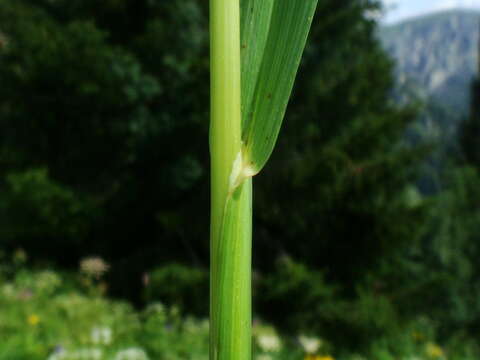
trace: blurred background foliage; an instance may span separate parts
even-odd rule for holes
[[[111,266],[107,279],[109,296],[130,301],[139,308],[157,299],[186,313],[205,317],[208,311],[209,177],[208,130],[209,78],[207,1],[192,0],[172,1],[152,0],[0,0],[0,173],[0,247],[8,253],[22,247],[31,257],[31,264],[47,264],[66,271],[76,268],[80,258],[94,254],[105,258]],[[424,141],[414,130],[421,106],[418,101],[394,101],[395,84],[392,63],[377,38],[377,22],[367,14],[380,6],[376,1],[321,0],[277,149],[263,173],[257,177],[254,195],[254,296],[256,315],[277,326],[283,332],[314,331],[334,344],[356,350],[370,347],[373,340],[402,332],[421,316],[428,315],[440,337],[450,338],[460,331],[473,335],[480,327],[479,209],[478,140],[472,139],[479,122],[478,113],[465,123],[457,151],[439,154],[435,142]]]

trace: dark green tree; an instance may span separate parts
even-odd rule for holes
[[[311,328],[324,333],[326,337],[335,338],[343,346],[358,346],[368,339],[377,338],[397,328],[399,318],[395,315],[399,305],[391,296],[399,290],[393,280],[402,269],[396,266],[398,259],[420,240],[425,231],[428,203],[414,185],[419,176],[421,162],[428,152],[426,147],[408,147],[404,135],[417,116],[416,107],[395,106],[390,96],[393,87],[392,64],[375,38],[376,23],[364,15],[375,7],[376,3],[351,1],[344,2],[324,1],[318,12],[310,44],[287,116],[281,143],[265,173],[259,177],[255,198],[258,204],[256,220],[258,231],[254,242],[257,265],[267,273],[265,287],[259,282],[259,303],[262,313],[290,328]],[[274,263],[285,254],[304,265],[307,273],[293,267],[292,273]],[[277,289],[270,294],[269,288]],[[283,284],[280,279],[288,278]]]
[[[480,81],[478,78],[472,81],[471,90],[471,107],[470,116],[464,120],[460,129],[460,142],[463,156],[465,161],[476,166],[480,166]]]
[[[444,133],[437,134],[439,145],[433,157],[429,159],[428,173],[423,177],[422,189],[432,194],[429,200],[428,218],[424,225],[425,231],[419,242],[412,245],[396,262],[397,267],[402,270],[395,275],[394,282],[399,286],[394,296],[400,305],[402,317],[410,317],[415,314],[427,314],[441,336],[447,338],[460,331],[463,337],[477,332],[480,325],[480,289],[478,259],[480,255],[479,236],[480,214],[479,210],[480,168],[480,148],[479,137],[480,126],[479,109],[480,89],[478,79],[474,79],[471,88],[471,114],[457,126],[459,117],[444,105],[431,102],[422,121],[434,121],[441,124]],[[424,130],[423,136],[432,136]]]
[[[479,201],[480,197],[480,145],[479,141],[480,131],[480,82],[475,78],[471,87],[471,114],[461,122],[457,133],[455,151],[443,154],[439,180],[439,189],[434,199],[427,233],[417,247],[411,248],[403,278],[399,283],[407,283],[409,278],[422,276],[424,280],[419,286],[411,286],[410,291],[406,292],[404,298],[408,302],[404,308],[418,312],[429,312],[435,320],[440,333],[446,337],[459,330],[467,334],[476,332],[480,326],[480,289],[478,259],[480,255],[479,239],[480,213]]]

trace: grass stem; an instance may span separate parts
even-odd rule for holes
[[[211,325],[210,340],[210,360],[249,360],[251,356],[251,234],[252,200],[251,179],[246,181],[232,192],[230,185],[235,162],[241,150],[241,130],[240,7],[239,0],[210,0],[211,84],[211,112],[210,135],[211,173],[211,232],[210,321]]]

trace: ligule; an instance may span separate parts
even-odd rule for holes
[[[246,180],[255,176],[258,172],[251,166],[251,162],[245,157],[243,147],[238,153],[232,167],[232,171],[230,175],[229,182],[229,196],[231,196]]]

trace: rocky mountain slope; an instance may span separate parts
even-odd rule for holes
[[[397,74],[400,86],[407,84],[409,88],[415,88],[420,96],[433,99],[458,113],[464,113],[468,111],[470,83],[478,70],[478,53],[480,18],[480,12],[461,10],[450,11],[437,13],[408,20],[392,26],[380,28],[379,35],[387,51],[397,62]]]

